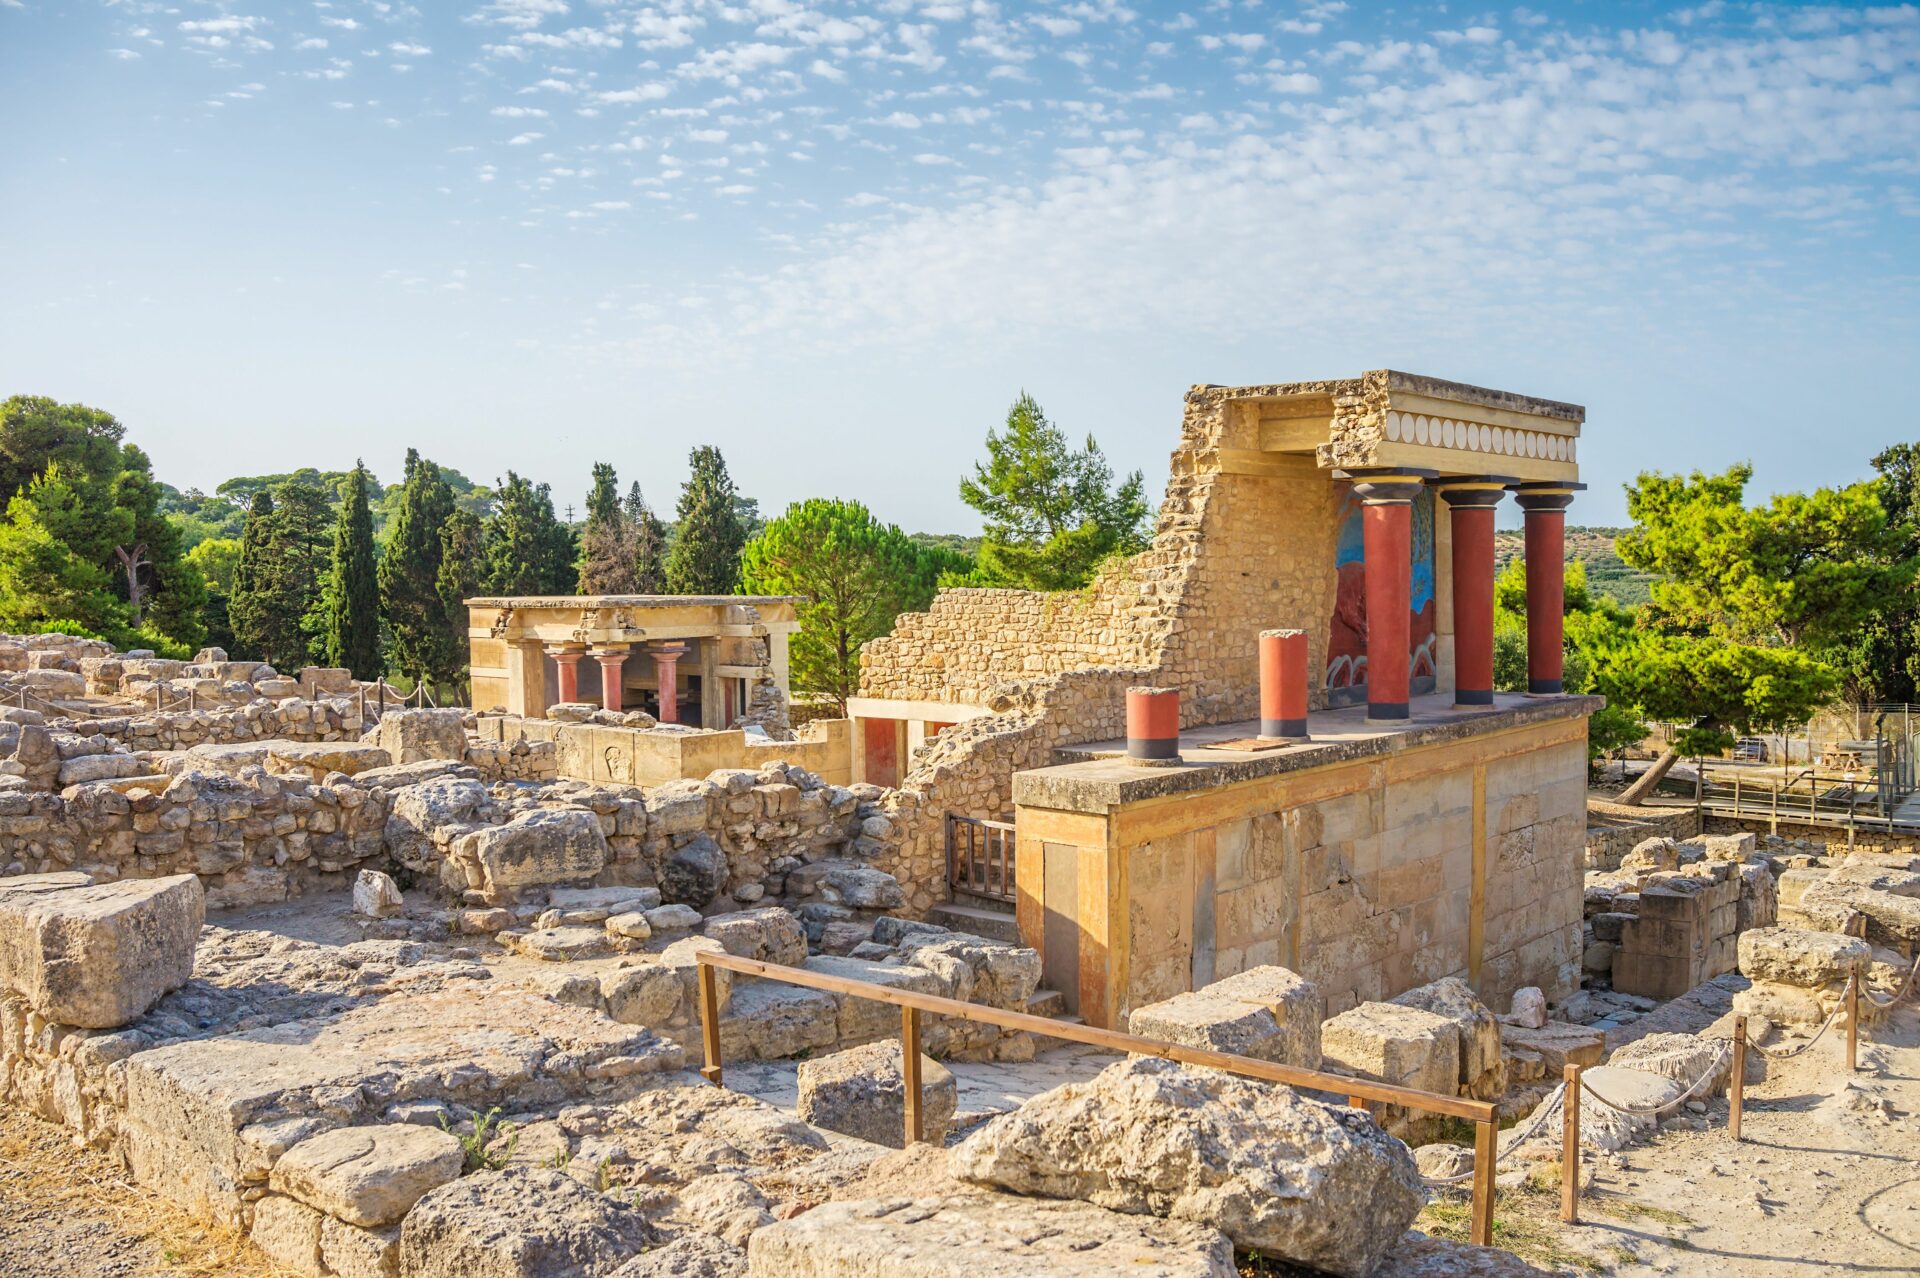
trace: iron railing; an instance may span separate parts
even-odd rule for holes
[[[1012,823],[973,818],[950,813],[946,817],[945,838],[949,885],[953,890],[979,897],[1011,903],[1015,901],[1015,828]]]

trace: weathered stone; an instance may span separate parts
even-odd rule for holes
[[[1418,1231],[1409,1231],[1371,1278],[1554,1278],[1557,1272],[1540,1269],[1508,1251],[1495,1247],[1484,1247],[1434,1238]]]
[[[841,904],[853,909],[891,910],[903,908],[907,903],[903,890],[893,876],[872,867],[850,862],[822,863],[829,866],[821,881],[822,896],[831,903]]]
[[[1453,1021],[1418,1008],[1384,1003],[1364,1003],[1325,1022],[1321,1028],[1323,1065],[1330,1070],[1432,1093],[1455,1095],[1460,1075],[1460,1036]]]
[[[396,1226],[373,1229],[358,1227],[328,1216],[322,1218],[320,1226],[320,1255],[325,1268],[333,1278],[400,1278],[400,1229]]]
[[[791,911],[778,907],[767,908],[713,916],[707,919],[702,928],[703,934],[721,943],[729,954],[789,966],[796,966],[805,962],[807,955],[807,937],[801,921]]]
[[[1318,1069],[1321,1059],[1320,1025],[1326,1018],[1325,998],[1312,982],[1287,968],[1274,965],[1254,966],[1204,987],[1206,993],[1266,1008],[1281,1027],[1287,1041],[1280,1059],[1303,1068]]]
[[[1733,1046],[1728,1042],[1685,1033],[1654,1033],[1642,1037],[1612,1053],[1607,1060],[1607,1065],[1662,1075],[1686,1088],[1691,1087],[1705,1074],[1711,1073],[1714,1080],[1693,1093],[1694,1097],[1703,1099],[1726,1091],[1731,1077]],[[1748,1062],[1764,1061],[1763,1053],[1748,1051]]]
[[[1044,1197],[1076,1198],[1117,1210],[1183,1219],[1218,1227],[1240,1247],[1351,1278],[1365,1278],[1409,1225],[1426,1199],[1411,1153],[1362,1112],[1313,1102],[1288,1089],[1214,1071],[1192,1070],[1155,1058],[1135,1058],[1110,1067],[1091,1081],[1055,1089],[988,1123],[952,1151],[949,1168],[958,1179]],[[1409,1016],[1426,1016],[1411,1009],[1394,1009]],[[1452,1048],[1451,1030],[1438,1034]]]
[[[396,765],[433,760],[462,760],[466,751],[465,712],[458,709],[387,709],[376,725],[362,737],[364,743],[384,748]]]
[[[662,863],[660,869],[660,885],[663,897],[667,902],[687,905],[696,909],[707,905],[725,886],[728,873],[727,857],[712,837],[702,832],[675,849]]]
[[[645,941],[652,936],[652,926],[643,912],[633,911],[610,916],[605,922],[605,930],[613,935],[630,940]]]
[[[749,1271],[746,1251],[709,1234],[690,1233],[674,1239],[662,1247],[650,1249],[630,1260],[612,1273],[611,1278],[745,1278]]]
[[[747,1177],[736,1172],[721,1172],[698,1177],[680,1188],[672,1215],[674,1219],[738,1247],[743,1247],[754,1231],[774,1222],[769,1209],[773,1204]]]
[[[685,931],[701,925],[702,919],[696,908],[682,904],[666,904],[645,911],[643,916],[651,930],[655,932]]]
[[[459,1141],[450,1133],[418,1125],[386,1125],[333,1129],[298,1143],[275,1163],[268,1186],[275,1192],[294,1198],[347,1223],[364,1228],[375,1228],[397,1223],[425,1193],[460,1176],[464,1156]]]
[[[680,970],[661,963],[646,963],[601,976],[601,991],[607,1013],[612,1019],[625,1024],[648,1026],[664,1026],[672,1020],[681,1005],[686,982]],[[724,981],[720,991],[723,1011],[731,988],[730,981]],[[731,972],[717,971],[719,977],[730,978]]]
[[[426,1194],[406,1217],[401,1234],[402,1272],[409,1278],[583,1278],[607,1272],[657,1240],[640,1213],[552,1168],[515,1167],[461,1178]]]
[[[1583,1068],[1600,1064],[1606,1052],[1604,1031],[1570,1023],[1550,1021],[1537,1029],[1508,1024],[1503,1026],[1502,1035],[1504,1045],[1530,1052],[1542,1059],[1546,1077],[1551,1079],[1561,1077],[1568,1062],[1580,1064]]]
[[[376,918],[387,917],[404,911],[404,900],[398,886],[391,877],[383,872],[363,869],[356,877],[352,898],[352,909],[355,914]]]
[[[749,1278],[872,1278],[883,1273],[918,1278],[1108,1278],[1122,1274],[1172,1278],[1235,1278],[1232,1245],[1220,1232],[1202,1225],[1110,1212],[1083,1203],[1037,1200],[991,1194],[965,1194],[934,1198],[831,1202],[756,1232],[748,1244]]]
[[[1845,979],[1855,971],[1864,971],[1871,955],[1870,947],[1864,940],[1808,930],[1781,927],[1752,930],[1738,937],[1739,972],[1752,980],[1814,988]]]
[[[267,1196],[255,1204],[249,1239],[276,1264],[300,1274],[321,1274],[320,1243],[323,1213],[287,1197]]]
[[[580,810],[535,810],[504,824],[468,833],[454,845],[454,857],[473,864],[488,891],[591,879],[601,871],[606,860],[608,842],[594,813]]]
[[[349,742],[323,741],[306,742],[288,741],[269,742],[266,750],[267,766],[270,771],[306,775],[321,781],[332,772],[352,776],[374,769],[391,766],[395,761],[385,748]]]
[[[1678,870],[1680,863],[1680,852],[1673,839],[1656,837],[1642,841],[1621,858],[1620,868],[1624,870],[1653,871],[1667,871]]]
[[[19,994],[47,1021],[80,1028],[103,1029],[126,1025],[191,977],[195,946],[205,917],[205,900],[199,880],[191,875],[80,886],[66,875],[0,880],[0,986]]]
[[[1418,1008],[1449,1020],[1455,1027],[1459,1043],[1460,1093],[1485,1100],[1496,1100],[1505,1090],[1505,1075],[1501,1047],[1502,1040],[1499,1022],[1463,979],[1450,977],[1405,992],[1389,1000],[1396,1004]]]
[[[838,1003],[827,992],[761,981],[736,982],[728,1008],[721,1018],[720,1031],[723,1052],[727,1058],[775,1059],[832,1046],[838,1039]]]
[[[1510,1011],[1505,1019],[1509,1024],[1528,1029],[1538,1030],[1547,1024],[1548,1010],[1544,992],[1537,987],[1527,986],[1515,990],[1510,1006]]]
[[[893,1148],[905,1147],[905,1084],[899,1043],[878,1042],[802,1061],[798,1068],[798,1116],[812,1125]],[[921,1139],[937,1145],[943,1143],[957,1105],[957,1083],[947,1068],[923,1056],[921,1060]]]
[[[1196,1048],[1294,1064],[1301,1063],[1287,1059],[1290,1037],[1268,1008],[1219,996],[1205,990],[1180,994],[1168,1000],[1133,1009],[1126,1027],[1131,1034]]]

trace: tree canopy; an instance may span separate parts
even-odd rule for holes
[[[677,509],[677,528],[664,564],[668,588],[673,594],[722,595],[735,593],[740,573],[740,554],[747,538],[738,503],[738,495],[719,448],[703,444],[690,453],[690,476],[683,486]]]
[[[379,595],[373,527],[369,499],[372,476],[359,461],[342,482],[344,494],[335,522],[326,590],[325,648],[328,665],[349,668],[358,679],[373,680],[382,673]]]

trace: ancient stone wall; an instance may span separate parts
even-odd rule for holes
[[[1702,833],[1700,814],[1692,809],[1671,809],[1636,807],[1590,799],[1587,806],[1586,866],[1589,870],[1610,871],[1619,868],[1622,859],[1637,845],[1649,838],[1688,839]]]

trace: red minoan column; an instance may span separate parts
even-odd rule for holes
[[[1367,617],[1367,719],[1402,722],[1410,716],[1409,699],[1411,652],[1411,506],[1426,479],[1433,478],[1437,472],[1395,468],[1342,472],[1340,476],[1354,480],[1354,490],[1363,502],[1363,531]]]
[[[1306,739],[1308,735],[1308,637],[1306,631],[1297,629],[1274,629],[1260,632],[1259,640],[1260,695],[1261,701],[1259,736],[1271,739]]]
[[[667,643],[653,646],[650,651],[658,678],[659,721],[663,723],[678,723],[677,676],[677,662],[688,650],[685,644]]]
[[[1148,760],[1170,760],[1179,758],[1179,715],[1180,699],[1178,690],[1169,688],[1135,687],[1127,689],[1126,699],[1127,721],[1127,753],[1130,758]]]
[[[629,650],[625,648],[593,650],[592,655],[601,666],[601,695],[603,709],[618,711],[624,709],[624,698],[622,684],[624,665]]]
[[[1563,694],[1565,510],[1583,484],[1554,481],[1516,484],[1517,501],[1524,512],[1528,648],[1528,691],[1530,695],[1556,695]]]
[[[558,700],[563,703],[577,702],[579,698],[579,666],[586,653],[577,649],[548,649],[556,664],[558,680]]]
[[[1455,706],[1478,707],[1493,705],[1493,653],[1496,508],[1512,480],[1489,476],[1442,479],[1439,488],[1450,509],[1455,683]]]

